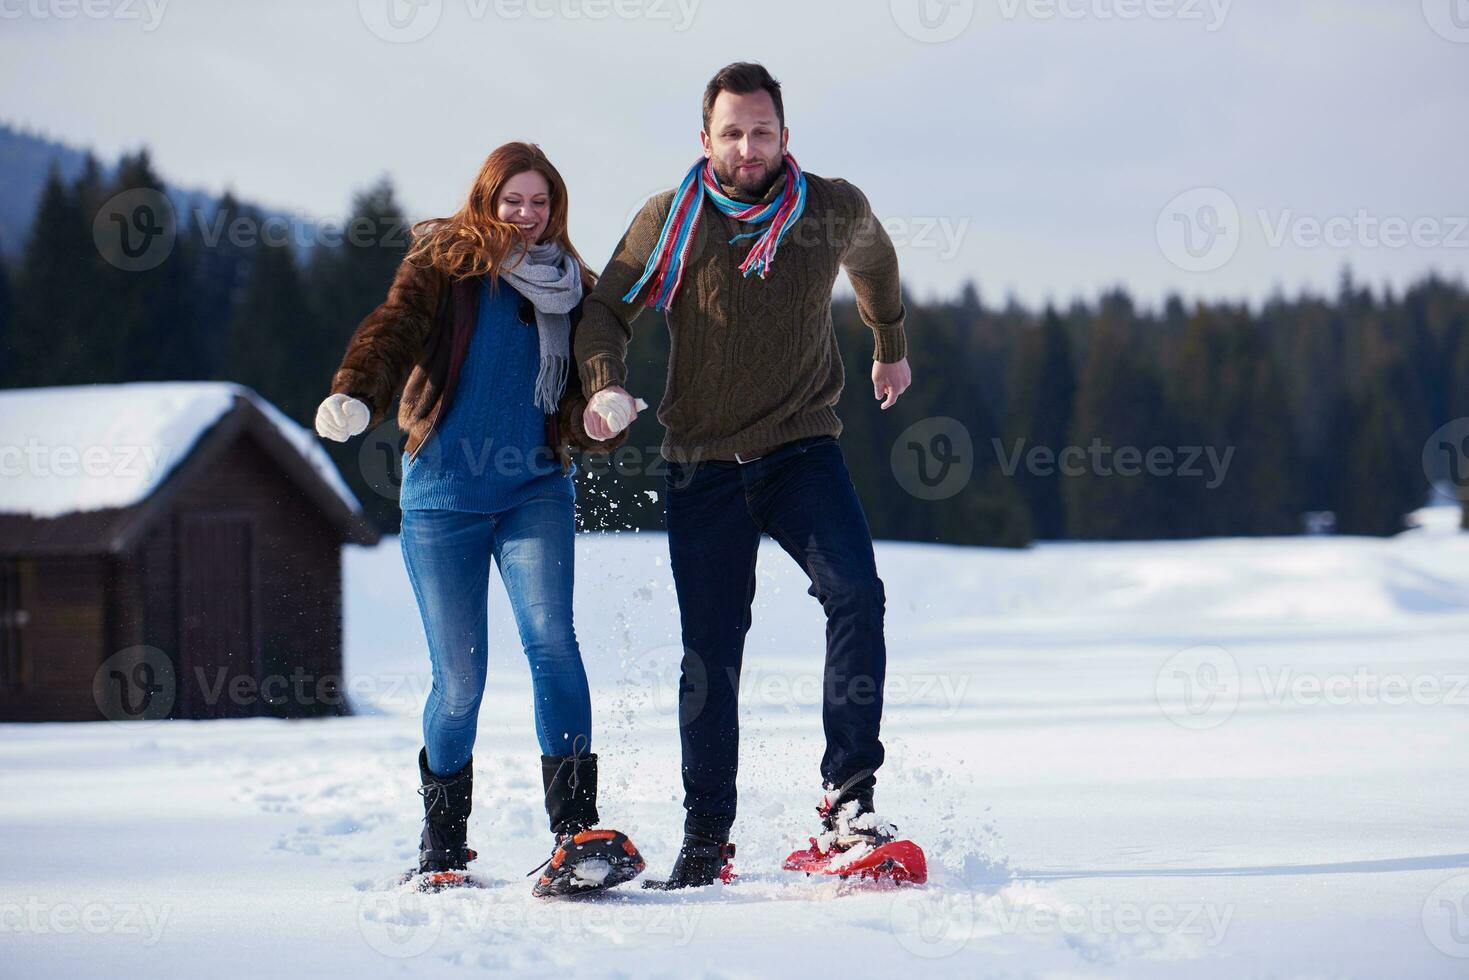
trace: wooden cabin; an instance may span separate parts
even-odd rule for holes
[[[341,546],[376,543],[378,536],[315,436],[295,424],[249,389],[225,383],[172,382],[0,391],[0,721],[143,720],[253,716],[302,717],[343,713]]]

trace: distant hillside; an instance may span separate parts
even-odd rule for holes
[[[87,151],[0,122],[0,250],[8,257],[16,257],[21,253],[31,230],[34,214],[50,168],[55,163],[66,180],[75,179],[82,169]],[[180,215],[200,208],[211,213],[216,197],[211,193],[178,185],[165,174],[164,178],[170,198]],[[110,177],[115,172],[116,162],[98,157],[104,175]],[[262,209],[262,215],[301,219],[278,212]],[[292,241],[296,245],[309,246],[309,242]]]
[[[86,152],[33,134],[24,132],[0,123],[0,245],[8,256],[18,254],[29,232],[35,208],[51,165],[56,163],[65,179],[74,179],[81,170]]]

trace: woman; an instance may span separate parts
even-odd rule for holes
[[[567,187],[538,146],[516,142],[499,147],[487,158],[462,208],[451,217],[420,222],[385,301],[358,326],[317,416],[317,432],[342,442],[380,420],[399,395],[398,426],[407,433],[400,498],[402,551],[426,631],[434,679],[424,712],[419,768],[425,810],[417,877],[422,888],[464,883],[463,869],[476,854],[465,845],[472,786],[472,751],[487,668],[487,593],[490,560],[498,563],[530,665],[547,812],[556,843],[533,893],[549,896],[609,887],[636,877],[644,863],[624,834],[595,828],[598,756],[591,753],[590,694],[572,622],[574,489],[568,446],[608,451],[622,440],[592,441],[581,424],[584,399],[570,362],[571,334],[593,279],[567,237]]]

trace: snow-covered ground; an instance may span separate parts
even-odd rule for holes
[[[490,888],[429,896],[402,895],[385,884],[412,861],[419,809],[414,765],[426,671],[425,647],[395,541],[347,556],[349,676],[363,713],[341,720],[0,726],[0,975],[22,977],[436,976],[501,970],[539,976],[825,976],[1466,977],[1469,965],[1469,541],[1446,509],[1429,512],[1430,526],[1389,541],[1342,538],[1042,546],[1023,552],[880,543],[879,565],[888,588],[889,684],[879,808],[928,849],[933,875],[926,889],[855,893],[781,872],[780,858],[812,828],[817,776],[822,617],[799,572],[770,541],[762,548],[759,597],[746,660],[737,884],[671,896],[625,887],[596,902],[537,902],[524,875],[547,855],[525,667],[502,593],[493,598],[492,680],[481,717],[472,841]],[[578,628],[594,688],[604,821],[631,833],[658,874],[673,860],[681,817],[674,707],[678,619],[661,535],[606,534],[579,539]]]

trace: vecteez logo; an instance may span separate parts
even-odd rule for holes
[[[1469,416],[1450,421],[1439,428],[1425,442],[1422,453],[1422,464],[1425,475],[1431,484],[1447,487],[1449,492],[1462,501],[1469,501]]]
[[[956,38],[968,28],[973,19],[975,8],[974,0],[890,0],[890,10],[894,22],[903,33],[915,40],[925,43],[942,43]]]
[[[171,254],[177,241],[177,218],[172,204],[162,192],[149,188],[138,188],[120,192],[105,202],[93,218],[93,237],[95,246],[105,261],[124,272],[148,271],[161,265]]]
[[[975,455],[972,438],[966,426],[957,419],[939,416],[922,419],[906,428],[894,442],[890,455],[890,464],[896,480],[910,495],[922,500],[943,500],[954,496],[967,486],[973,474]]]
[[[1155,679],[1155,694],[1158,705],[1166,717],[1181,727],[1193,730],[1207,730],[1223,724],[1234,714],[1240,700],[1241,684],[1240,670],[1234,655],[1220,646],[1199,645],[1174,653],[1160,668]]]
[[[419,956],[433,947],[443,930],[443,914],[433,896],[416,892],[388,891],[382,892],[370,891],[363,894],[358,902],[357,917],[359,930],[367,945],[380,954],[391,959],[405,959]]]
[[[94,700],[103,717],[111,721],[133,723],[156,722],[169,718],[178,693],[178,685],[173,662],[163,651],[151,646],[141,645],[127,648],[106,658],[94,673],[92,688]]]
[[[437,27],[443,13],[443,0],[357,0],[360,18],[369,31],[379,38],[390,43],[410,43],[423,39]]]
[[[1200,187],[1183,192],[1168,202],[1158,216],[1155,226],[1156,240],[1165,258],[1180,269],[1191,272],[1212,272],[1225,266],[1236,254],[1241,240],[1241,219],[1238,207],[1231,196],[1217,187]]]
[[[1438,35],[1454,43],[1469,44],[1469,0],[1422,0],[1422,12],[1427,23]]]
[[[1460,874],[1441,883],[1427,896],[1421,911],[1423,930],[1431,945],[1446,955],[1458,959],[1469,959],[1469,874]]]

